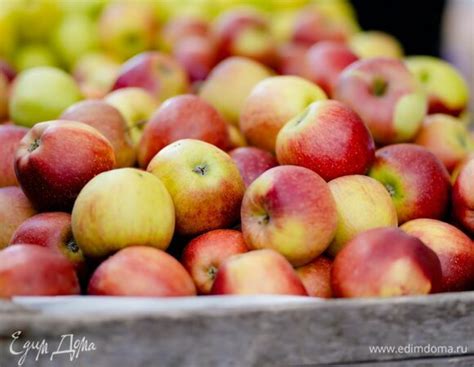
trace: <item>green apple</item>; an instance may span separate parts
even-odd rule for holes
[[[46,66],[50,66],[54,67],[58,66],[58,61],[56,56],[49,47],[39,43],[33,43],[29,44],[26,44],[20,47],[16,52],[14,56],[14,60],[15,66],[17,70],[21,71],[35,67]]]
[[[10,0],[10,3],[14,10],[20,36],[23,40],[29,40],[33,41],[46,40],[49,36],[61,17],[61,12],[58,0]]]

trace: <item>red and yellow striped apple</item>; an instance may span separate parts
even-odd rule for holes
[[[307,264],[295,269],[297,274],[302,282],[309,296],[323,298],[332,298],[331,279],[331,274],[332,260],[324,256],[320,256]]]

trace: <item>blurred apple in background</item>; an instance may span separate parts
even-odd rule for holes
[[[279,166],[268,170],[256,179],[248,188],[243,199],[241,211],[242,231],[247,245],[252,249],[270,248],[277,251],[283,255],[296,267],[308,263],[327,249],[336,232],[337,224],[337,216],[336,205],[326,182],[318,175],[309,169],[293,166]]]
[[[229,138],[227,124],[220,115],[213,107],[200,97],[189,94],[174,97],[169,99],[161,105],[153,115],[145,127],[138,149],[138,160],[141,167],[146,168],[153,157],[164,147],[180,139],[193,139],[205,141],[218,147],[224,150],[229,146]]]
[[[229,154],[236,164],[244,181],[246,188],[258,177],[265,171],[278,165],[275,157],[270,153],[261,149],[253,147],[242,147],[231,150]]]
[[[135,149],[128,130],[128,126],[124,118],[117,109],[104,101],[96,100],[86,100],[74,104],[62,113],[59,119],[82,122],[98,130],[112,145],[114,151],[116,163],[116,167],[126,167],[134,165],[136,158]]]
[[[207,38],[209,35],[209,23],[200,17],[182,15],[178,15],[169,20],[163,27],[159,35],[159,43],[161,48],[165,51],[170,52],[184,39],[190,37]]]
[[[276,143],[276,154],[278,162],[282,164],[303,166],[314,171],[327,181],[341,176],[353,174],[365,174],[374,160],[375,144],[369,131],[358,115],[343,103],[333,100],[313,102],[302,112],[289,121],[279,132]]]
[[[272,75],[271,71],[261,64],[255,61],[241,57],[230,57],[217,65],[211,72],[206,80],[202,85],[198,94],[216,108],[227,121],[232,124],[238,125],[241,110],[247,97],[255,85],[260,81]],[[231,84],[232,88],[228,89]]]
[[[381,31],[367,31],[361,32],[355,34],[349,39],[348,44],[354,53],[360,58],[364,59],[378,57],[384,57],[401,59],[404,55],[404,53],[401,43],[393,36]]]
[[[289,42],[281,45],[277,49],[277,66],[276,68],[279,74],[286,75],[294,75],[302,77],[307,78],[309,72],[307,63],[306,56],[309,46],[300,44],[293,43]]]
[[[219,267],[216,278],[210,294],[219,295],[267,295],[271,294],[290,295],[297,295],[306,296],[307,293],[301,281],[288,261],[281,255],[275,251],[268,249],[262,249],[230,257]]]
[[[22,71],[27,69],[44,66],[57,67],[59,66],[59,61],[57,57],[48,46],[40,43],[29,43],[31,44],[26,44],[17,49],[14,55],[14,62],[15,66],[18,71]]]
[[[302,282],[309,296],[323,298],[331,298],[332,296],[331,282],[330,278],[332,261],[326,257],[320,256],[308,264],[295,269],[297,274]]]
[[[6,247],[10,241],[11,238],[16,229],[27,219],[37,213],[30,202],[19,187],[4,187],[0,189],[0,223],[3,223],[0,227],[0,249]]]
[[[315,101],[322,100],[327,98],[324,92],[316,85],[300,77],[294,76],[275,76],[263,80],[256,84],[243,104],[240,115],[240,128],[249,144],[274,153],[277,136],[280,130],[288,121],[301,112],[310,104]]]
[[[423,147],[413,144],[395,144],[376,150],[375,161],[368,175],[382,183],[390,194],[397,210],[399,225],[411,219],[422,218],[428,218],[441,219],[445,213],[448,205],[451,185],[448,171],[436,156]]]
[[[5,125],[5,126],[0,125],[0,187],[19,185],[18,184],[14,168],[15,154],[21,140],[28,131],[26,128]]]
[[[191,296],[196,295],[196,289],[190,276],[180,263],[170,255],[158,249],[142,246],[136,246],[123,249],[100,264],[91,279],[88,288],[88,294],[93,295],[149,297],[168,297]]]
[[[441,266],[437,254],[417,238],[409,235],[397,228],[378,228],[361,233],[348,243],[335,259],[332,268],[331,278],[334,295],[338,297],[390,297],[408,295],[422,295],[441,291],[442,277]]]
[[[231,256],[247,252],[248,249],[245,243],[241,232],[229,229],[219,229],[210,231],[195,238],[187,244],[184,249],[181,262],[193,279],[197,289],[200,294],[209,294],[215,279],[218,270],[221,264]]]
[[[64,109],[83,98],[76,83],[73,78],[62,70],[50,67],[37,67],[25,71],[19,74],[13,83],[9,108],[11,118],[16,124],[31,127],[39,122],[57,119]]]
[[[470,158],[461,169],[454,183],[452,194],[453,217],[471,234],[471,238],[474,234],[474,184],[473,186],[474,178],[474,158]]]
[[[0,60],[0,74],[3,74],[4,78],[5,76],[7,80],[9,83],[13,81],[16,76],[16,71],[10,63],[5,60],[1,59]]]
[[[173,143],[160,150],[151,161],[146,169],[161,179],[171,195],[176,209],[176,230],[178,234],[187,235],[198,234],[209,230],[228,227],[238,220],[241,201],[245,190],[245,186],[237,167],[228,154],[213,145],[199,140],[185,139]]]
[[[358,61],[348,66],[339,77],[335,90],[335,98],[348,104],[362,119],[368,127],[372,134],[376,143],[383,144],[390,144],[409,141],[413,139],[418,131],[426,114],[427,106],[426,97],[417,80],[400,60],[388,58],[371,58]]]
[[[60,21],[61,15],[61,11],[58,0],[37,0],[33,1],[25,0],[17,0],[16,3],[11,1],[9,5],[14,7],[15,20],[20,38],[30,41],[43,41],[47,40],[55,26]]]
[[[0,123],[8,119],[9,111],[8,112],[9,100],[10,88],[8,79],[7,78],[4,74],[0,73]]]
[[[0,7],[0,33],[2,36],[2,42],[0,42],[0,57],[6,58],[12,55],[17,46],[18,42],[18,31],[15,25],[15,16],[11,8],[3,5],[8,5],[4,2],[2,2],[2,7]]]
[[[474,285],[474,244],[471,239],[457,228],[447,223],[432,219],[416,219],[402,224],[401,229],[410,235],[417,237],[437,254],[441,263],[442,275],[442,282],[441,291],[445,292],[471,290]]]
[[[465,158],[470,152],[474,152],[474,142],[466,128],[459,119],[446,114],[433,114],[426,117],[421,129],[414,142],[419,145],[423,146],[436,155],[443,163],[450,172],[455,168],[457,164]]]
[[[329,187],[335,201],[338,215],[338,225],[336,234],[328,249],[329,254],[334,256],[351,240],[358,234],[370,229],[382,227],[397,227],[398,222],[396,209],[390,195],[382,184],[376,180],[366,176],[358,175],[350,175],[337,178],[329,182]]]
[[[103,173],[89,181],[77,198],[72,213],[72,228],[74,237],[86,256],[97,258],[105,257],[125,247],[138,245],[151,246],[164,250],[168,247],[173,235],[175,223],[175,212],[171,197],[162,182],[154,176],[141,170],[130,168],[122,168]]]
[[[56,120],[36,124],[22,139],[16,152],[15,171],[22,189],[36,208],[43,211],[70,211],[77,196],[87,182],[101,172],[113,169],[115,165],[115,157],[112,145],[99,131],[83,123],[64,120]]]

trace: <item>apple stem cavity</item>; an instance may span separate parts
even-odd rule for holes
[[[308,107],[297,117],[295,122],[294,125],[294,126],[298,126],[301,122],[305,120],[305,119],[308,115],[310,111],[310,108]]]
[[[394,197],[396,193],[395,187],[390,184],[386,183],[384,185],[386,189],[392,198],[393,197]]]
[[[72,238],[67,242],[66,247],[73,253],[75,253],[79,252],[80,249],[76,242],[74,238]]]
[[[258,221],[259,224],[262,225],[267,225],[269,223],[270,219],[270,217],[268,213],[266,213],[260,217]]]
[[[208,173],[209,169],[207,164],[200,164],[202,165],[198,165],[193,169],[193,173],[194,172],[202,176],[204,176]]]
[[[218,269],[214,266],[211,265],[208,269],[208,271],[207,272],[211,279],[214,280],[216,278],[217,272]]]
[[[37,139],[34,139],[34,140],[30,145],[28,148],[29,153],[30,152],[33,152],[35,150],[40,146],[41,141],[38,137]]]
[[[372,92],[374,96],[380,97],[384,95],[385,95],[386,91],[387,91],[388,83],[384,80],[381,78],[375,78],[373,82],[372,88]]]

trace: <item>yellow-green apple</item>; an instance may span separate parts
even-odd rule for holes
[[[77,196],[86,183],[99,173],[112,169],[115,165],[115,157],[112,145],[99,131],[83,123],[64,120],[56,120],[36,124],[25,136],[21,141],[16,153],[15,162],[15,171],[21,187],[34,206],[42,211],[70,211]]]
[[[335,296],[351,298],[356,297],[388,297],[410,295],[421,295],[440,292],[442,281],[442,274],[440,261],[436,253],[417,238],[409,235],[397,228],[378,228],[363,232],[350,241],[338,254],[333,262],[331,274],[331,285]]]
[[[149,92],[156,100],[161,101],[173,96],[184,93],[188,90],[189,85],[188,78],[186,71],[180,63],[171,56],[155,51],[149,51],[137,55],[128,60],[122,65],[117,78],[112,88],[114,90],[130,87],[137,87],[142,88]]]
[[[181,40],[190,37],[202,37],[206,38],[209,34],[209,23],[202,18],[194,16],[184,15],[180,15],[178,14],[167,22],[162,29],[159,36],[159,43],[162,49],[166,51],[172,51]]]
[[[337,216],[336,205],[326,182],[317,174],[306,168],[294,166],[279,166],[266,171],[260,176],[247,188],[242,204],[241,213],[242,231],[247,245],[252,249],[270,248],[277,251],[283,255],[296,267],[308,263],[325,251],[334,237],[337,227]]]
[[[241,147],[231,150],[229,154],[236,164],[238,168],[246,186],[247,187],[258,177],[267,170],[278,165],[278,163],[273,155],[267,151],[253,147]]]
[[[241,57],[230,57],[218,64],[211,72],[206,80],[202,85],[199,91],[199,95],[217,109],[228,122],[238,126],[240,112],[247,97],[255,85],[260,81],[272,75],[271,71],[261,64],[255,61]],[[229,91],[229,84],[233,87]]]
[[[8,112],[10,88],[9,83],[9,82],[6,76],[0,72],[0,123],[8,119],[9,111]]]
[[[59,5],[59,1],[55,0],[37,0],[32,2],[20,0],[15,3],[8,1],[2,5],[8,6],[9,2],[14,8],[16,25],[20,38],[24,40],[31,40],[46,41],[57,23],[60,19],[62,14]]]
[[[229,144],[229,139],[227,123],[215,109],[207,102],[203,99],[194,95],[188,94],[174,97],[169,99],[162,104],[152,116],[146,125],[138,148],[138,161],[141,167],[146,168],[153,157],[164,147],[180,139],[193,139],[205,141],[218,147],[224,150],[228,148]]]
[[[219,59],[224,59],[230,56],[240,56],[252,59],[267,65],[271,65],[275,64],[276,46],[270,30],[269,22],[263,13],[251,8],[235,8],[222,13],[215,21],[212,31],[212,35],[215,40]]]
[[[9,108],[10,116],[15,123],[24,126],[31,127],[39,122],[50,120],[57,119],[64,109],[83,98],[76,83],[72,77],[62,70],[50,67],[37,67],[25,71],[19,74],[13,83]]]
[[[85,255],[94,258],[98,258],[106,256],[128,246],[142,245],[147,246],[152,246],[165,250],[170,243],[174,232],[175,220],[175,212],[171,197],[162,182],[153,175],[144,171],[132,168],[121,168],[100,174],[87,183],[77,198],[72,213],[72,228],[75,239]]]
[[[333,100],[323,100],[311,104],[302,112],[286,123],[277,136],[276,147],[276,153],[277,159],[280,164],[296,165],[308,168],[319,174],[324,179],[328,181],[341,176],[355,174],[365,174],[374,160],[375,144],[369,131],[361,119],[353,110],[343,103]]]
[[[336,234],[328,249],[330,255],[334,256],[351,240],[360,233],[370,229],[382,227],[397,227],[398,223],[397,212],[394,204],[390,195],[382,184],[376,180],[367,176],[357,175],[350,175],[337,178],[329,182],[328,184],[336,204],[338,215],[338,225]]]
[[[307,264],[295,269],[297,274],[302,282],[309,296],[323,298],[332,298],[331,279],[331,273],[332,261],[328,258],[324,256],[320,256]]]
[[[128,125],[128,129],[130,133],[133,142],[136,146],[140,141],[145,125],[158,106],[158,102],[154,99],[152,95],[143,89],[130,87],[117,90],[107,95],[104,99],[105,101],[119,110],[125,119]]]
[[[308,79],[308,67],[307,63],[306,56],[309,46],[307,45],[290,42],[278,46],[277,51],[277,70],[279,74],[286,75],[294,75],[303,77]]]
[[[19,187],[13,186],[5,187],[0,188],[0,249],[1,249],[7,246],[15,230],[28,218],[36,214],[36,210],[32,206],[30,202]]]
[[[228,258],[235,255],[247,252],[248,250],[243,238],[242,233],[236,230],[228,229],[218,229],[203,234],[195,238],[186,245],[183,252],[181,262],[191,276],[200,294],[209,294],[215,279],[218,270],[221,264]]]
[[[15,66],[18,71],[23,71],[31,68],[38,67],[46,66],[53,67],[58,67],[60,63],[56,55],[51,48],[44,44],[40,43],[30,43],[20,46],[22,47],[18,48],[13,57]]]
[[[457,164],[463,160],[470,152],[474,152],[474,142],[465,126],[459,119],[449,115],[443,114],[433,114],[426,117],[420,131],[414,141],[417,144],[425,147],[439,158],[450,172],[455,168]]]
[[[18,244],[7,248],[0,251],[0,288],[0,298],[9,298],[15,296],[49,296],[72,295],[79,295],[80,291],[79,282],[73,265],[63,256],[56,253],[45,247]]]
[[[239,218],[239,211],[245,188],[244,182],[240,175],[238,168],[229,155],[215,146],[199,140],[189,139],[182,139],[165,147],[153,158],[148,166],[147,170],[161,179],[171,195],[176,209],[176,232],[182,235],[191,235],[226,227],[233,224]]]
[[[377,143],[382,144],[390,144],[398,142],[407,142],[413,139],[418,131],[426,114],[427,106],[427,99],[417,80],[400,60],[392,58],[371,58],[357,61],[348,66],[341,74],[336,84],[334,92],[335,98],[348,104],[362,119],[368,127]]]
[[[113,106],[103,101],[97,100],[86,100],[74,104],[62,113],[59,119],[82,122],[96,129],[106,137],[113,147],[116,161],[116,166],[120,168],[134,165],[136,159],[136,155],[133,142],[132,142],[127,123],[121,113]]]
[[[248,144],[244,136],[238,127],[234,126],[236,125],[227,124],[228,130],[229,139],[229,143],[228,150],[230,150],[242,147],[246,147]]]
[[[466,109],[469,102],[469,90],[466,82],[458,71],[450,64],[443,60],[429,56],[413,56],[407,58],[405,62],[409,69],[418,79],[428,95],[429,105],[429,113],[444,113],[458,116]]]
[[[268,295],[272,294],[287,295],[294,295],[307,296],[307,293],[304,286],[289,262],[278,252],[268,249],[263,249],[252,251],[242,254],[232,256],[225,260],[219,268],[213,285],[211,290],[211,294],[218,295]]]
[[[110,2],[102,12],[98,24],[98,30],[101,43],[105,50],[123,60],[131,57],[141,52],[151,49],[154,45],[157,26],[152,10],[149,5],[144,2]]]
[[[404,51],[399,41],[393,36],[381,31],[366,31],[354,34],[348,41],[348,45],[357,56],[364,59],[369,58],[387,57],[399,59],[403,57]]]
[[[452,225],[438,220],[422,218],[409,221],[402,225],[401,229],[408,234],[418,238],[435,252],[440,260],[442,273],[442,280],[441,291],[445,292],[471,290],[474,285],[474,243],[467,235]]]
[[[15,173],[14,166],[15,154],[21,140],[28,131],[26,128],[9,125],[0,125],[0,187],[19,185]]]
[[[474,158],[471,158],[461,169],[454,183],[452,194],[452,204],[454,217],[466,230],[470,232],[471,236],[474,235],[474,184],[473,186],[474,178]]]
[[[333,94],[336,83],[341,72],[349,65],[358,60],[358,58],[351,50],[348,46],[342,43],[331,41],[323,41],[316,44],[309,48],[306,54],[307,76],[312,81],[322,88],[328,96],[332,96]]]
[[[25,220],[14,232],[10,241],[10,245],[22,244],[42,246],[48,248],[57,253],[60,254],[70,261],[78,271],[83,271],[85,264],[85,259],[82,251],[75,241],[72,233],[71,222],[71,214],[63,212],[50,212],[48,213],[41,213],[33,216]]]
[[[6,6],[8,3],[2,1],[2,7],[0,7],[0,33],[2,36],[2,42],[0,42],[0,57],[10,57],[14,52],[17,47],[19,42],[18,36],[19,30],[17,26],[14,11]]]
[[[324,100],[327,98],[323,90],[313,83],[297,76],[274,76],[261,81],[253,88],[242,107],[240,117],[240,128],[250,145],[273,152],[275,148],[277,136],[281,128],[290,120],[304,110],[310,103],[320,100]]]
[[[448,171],[436,156],[423,147],[413,144],[395,144],[376,150],[375,161],[369,173],[371,177],[381,182],[386,188],[390,194],[397,210],[399,225],[411,219],[422,218],[429,218],[438,219],[442,218],[448,205],[451,185]]]
[[[92,276],[88,288],[88,295],[126,296],[145,297],[169,297],[192,296],[196,295],[196,289],[190,276],[181,264],[169,254],[156,248],[144,246],[136,246],[123,249],[102,262]]]

